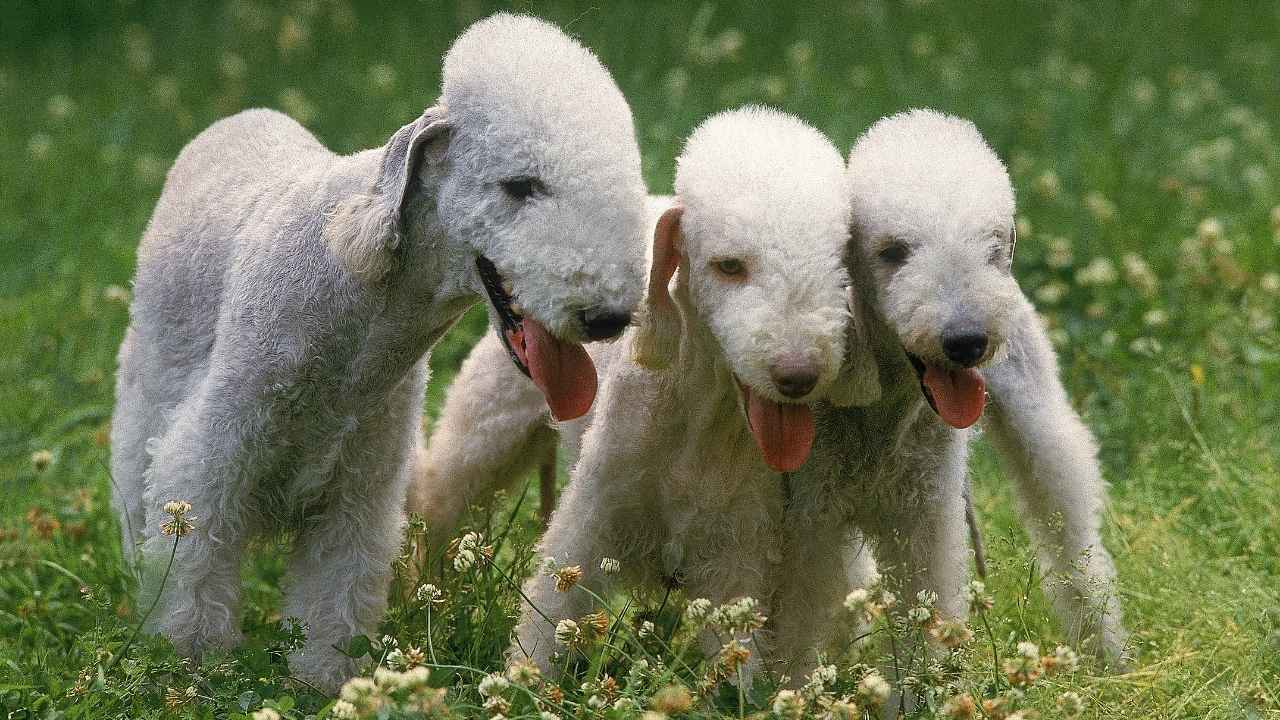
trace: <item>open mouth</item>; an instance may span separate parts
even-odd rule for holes
[[[986,404],[985,382],[980,373],[974,368],[951,368],[927,363],[913,353],[906,351],[907,356],[918,377],[922,392],[931,407],[944,422],[958,429],[968,428],[979,420]]]
[[[589,356],[580,344],[561,340],[550,333],[540,322],[519,312],[512,302],[510,284],[505,281],[490,260],[482,256],[476,256],[476,267],[483,286],[498,317],[500,336],[515,366],[533,381],[543,393],[553,417],[561,421],[577,418],[589,411],[597,391],[596,371]]]
[[[799,469],[804,463],[810,453],[815,436],[815,423],[812,411],[807,405],[795,403],[777,403],[754,391],[735,377],[747,412],[748,427],[767,465],[775,471],[790,472]]]

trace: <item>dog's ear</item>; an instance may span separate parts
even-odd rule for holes
[[[669,290],[669,284],[679,266],[682,252],[680,225],[683,209],[680,205],[674,205],[662,214],[655,226],[652,258],[644,314],[634,339],[632,358],[637,365],[652,369],[659,369],[667,366],[679,351],[680,329],[679,314]]]
[[[829,400],[833,405],[842,407],[871,405],[880,399],[882,391],[877,361],[872,343],[870,310],[857,287],[851,284],[847,291],[850,317],[846,339],[845,356],[836,379],[827,393]]]
[[[402,228],[402,214],[425,148],[431,140],[446,134],[450,127],[443,106],[429,107],[417,120],[399,129],[384,147],[373,185],[368,191],[348,198],[338,203],[328,216],[324,231],[327,246],[349,271],[363,280],[373,282],[381,278],[389,268],[392,251],[399,245]]]

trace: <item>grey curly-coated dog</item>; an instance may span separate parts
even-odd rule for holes
[[[112,465],[126,553],[140,543],[146,592],[159,599],[147,628],[165,635],[187,657],[239,643],[239,567],[248,542],[257,535],[288,530],[296,537],[288,571],[285,614],[307,624],[307,644],[290,660],[296,673],[324,689],[335,689],[354,668],[334,646],[375,628],[385,606],[392,559],[399,548],[410,462],[421,449],[421,414],[429,348],[469,306],[488,294],[493,325],[502,331],[510,357],[534,382],[554,416],[573,417],[589,409],[597,387],[594,369],[580,342],[617,336],[628,323],[644,284],[645,195],[630,109],[606,70],[590,52],[546,22],[502,13],[471,26],[445,57],[441,100],[380,148],[338,157],[286,115],[255,109],[218,122],[195,138],[177,158],[140,246],[130,326],[120,349]],[[166,502],[190,502],[195,531],[178,541],[167,583],[159,583],[175,541],[160,532]]]

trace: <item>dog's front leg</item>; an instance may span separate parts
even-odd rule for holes
[[[257,466],[270,465],[269,446],[264,440],[268,413],[251,400],[259,393],[243,381],[243,375],[225,367],[211,373],[188,399],[178,406],[166,434],[147,443],[153,460],[146,472],[143,588],[141,605],[156,601],[145,628],[169,637],[180,655],[198,659],[206,649],[234,647],[240,643],[240,564],[250,523],[245,504],[253,490]],[[187,519],[177,520],[167,508],[172,501],[190,504]]]
[[[796,513],[797,517],[788,516],[785,521],[784,574],[780,579],[778,593],[770,623],[775,633],[776,655],[780,670],[791,677],[793,686],[802,684],[816,665],[825,642],[842,633],[835,630],[840,604],[850,588],[845,563],[846,528],[843,522],[832,513],[814,517]],[[871,554],[869,548],[855,548],[865,555]]]
[[[1042,586],[1063,623],[1069,642],[1080,644],[1122,670],[1125,666],[1123,655],[1126,640],[1116,588],[1114,562],[1101,541],[1100,525],[1105,493],[1093,437],[1071,405],[1060,380],[1052,346],[1035,316],[1025,312],[1011,339],[1008,359],[984,371],[992,401],[985,428],[1014,482],[1021,511],[1046,576]]]
[[[375,633],[387,603],[387,594],[392,573],[391,563],[401,543],[403,526],[403,494],[385,479],[363,483],[362,491],[344,492],[322,517],[310,523],[297,539],[288,574],[285,616],[301,621],[307,633],[304,646],[289,657],[290,668],[301,677],[328,692],[334,692],[356,671],[356,664],[343,653],[354,636]]]
[[[937,621],[964,618],[967,608],[965,588],[968,578],[967,532],[964,515],[963,487],[967,453],[963,442],[956,440],[949,444],[938,466],[925,472],[936,477],[936,491],[921,500],[908,500],[906,494],[899,505],[884,509],[884,520],[866,528],[874,543],[885,587],[899,594],[896,613],[903,614],[920,605],[926,594],[932,601],[932,617]],[[899,709],[914,712],[917,699],[912,693],[904,691],[901,681],[940,650],[917,623],[908,623],[908,627],[920,628],[895,640],[893,665],[886,668],[886,677],[896,688],[891,700],[883,709],[883,717],[895,717]]]

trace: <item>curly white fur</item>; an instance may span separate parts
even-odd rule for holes
[[[855,409],[825,408],[812,460],[792,477],[793,504],[781,528],[786,535],[789,578],[774,602],[776,638],[797,670],[810,663],[821,641],[822,613],[835,611],[848,586],[837,548],[868,535],[893,581],[912,591],[931,586],[942,592],[940,610],[951,615],[964,611],[960,587],[967,577],[962,498],[969,433],[944,426],[926,404],[903,349],[934,360],[944,356],[939,335],[947,320],[961,314],[984,323],[993,339],[982,369],[991,399],[983,425],[1015,483],[1023,516],[1049,580],[1044,584],[1072,642],[1084,641],[1109,661],[1121,660],[1125,641],[1111,561],[1098,532],[1104,492],[1092,437],[1069,404],[1051,347],[1033,309],[1007,274],[1014,206],[1012,189],[1004,168],[971,123],[923,110],[885,119],[868,132],[850,155],[849,175],[858,241],[849,251],[856,289],[848,359],[828,395],[843,384],[856,388]],[[555,442],[535,393],[527,398],[505,394],[522,379],[501,366],[502,345],[488,336],[473,351],[452,389],[414,486],[416,505],[444,535],[451,531],[466,501],[479,499],[525,472],[534,435],[543,450]],[[880,265],[876,254],[888,238],[914,242],[912,258],[901,272]],[[570,451],[586,422],[558,428]],[[869,575],[866,551],[856,558],[860,577]],[[489,368],[496,366],[514,377],[502,383]],[[857,350],[864,345],[875,350],[868,363]],[[707,511],[703,521],[715,523],[720,510]]]
[[[766,465],[747,426],[739,383],[780,402],[810,401],[823,396],[837,374],[843,355],[847,312],[846,277],[842,261],[849,214],[840,158],[827,139],[788,115],[760,109],[746,109],[712,117],[694,133],[681,156],[676,180],[680,268],[672,284],[675,310],[664,310],[651,293],[664,294],[665,283],[651,284],[647,323],[659,312],[678,312],[676,343],[659,342],[675,352],[658,370],[637,364],[630,353],[645,337],[639,329],[626,335],[608,366],[603,388],[567,492],[541,545],[543,554],[561,564],[580,565],[587,571],[583,582],[598,592],[607,592],[612,579],[597,569],[601,557],[620,558],[625,582],[653,588],[677,579],[691,593],[722,602],[747,594],[767,602],[777,582],[781,549],[777,532],[782,486]],[[525,583],[531,606],[525,609],[513,653],[526,653],[550,671],[555,621],[583,614],[592,602],[585,592],[557,593],[550,578],[538,576]],[[806,396],[789,400],[781,394],[768,369],[781,357],[808,357],[817,371],[817,382]],[[746,277],[726,277],[713,265],[730,257],[746,266]],[[663,221],[655,232],[654,273],[660,266]]]
[[[583,338],[579,310],[596,305],[629,312],[641,296],[644,274],[644,193],[630,112],[619,90],[592,54],[551,26],[528,17],[501,14],[471,26],[445,58],[441,101],[379,148],[344,157],[333,155],[302,127],[279,113],[255,109],[218,122],[194,139],[177,158],[140,247],[131,322],[120,350],[112,462],[126,553],[141,543],[146,593],[161,593],[148,629],[163,633],[188,657],[239,642],[239,565],[247,542],[257,534],[290,530],[295,536],[284,613],[307,623],[307,644],[291,661],[295,673],[331,690],[354,669],[332,646],[374,628],[385,606],[391,559],[399,547],[410,458],[417,453],[427,351],[454,320],[483,294],[474,263],[483,253],[512,284],[525,312],[567,341]],[[159,533],[165,502],[187,499],[198,518],[194,534],[179,541],[169,581],[158,587],[173,541]],[[501,180],[537,177],[539,195],[523,202],[503,189]]]

